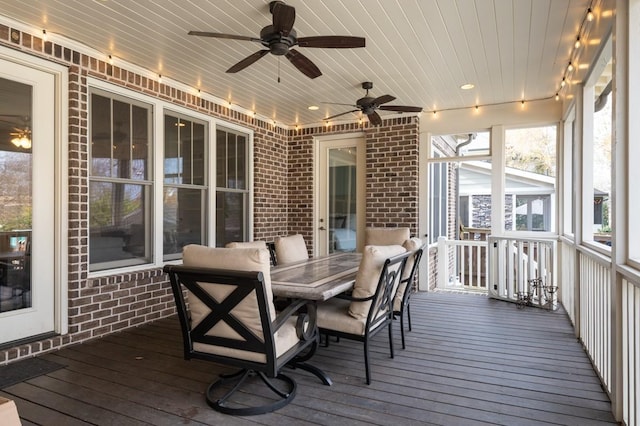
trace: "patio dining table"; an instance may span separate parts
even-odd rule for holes
[[[362,257],[361,253],[347,252],[339,252],[285,265],[276,266],[271,269],[271,279],[273,296],[284,298],[309,300],[316,302],[323,301],[353,288],[358,268]],[[318,345],[318,338],[306,355],[294,358],[289,365],[294,368],[300,368],[310,372],[318,377],[327,385],[331,385],[332,381],[324,371],[306,362],[314,355]],[[313,303],[311,308],[316,307]]]
[[[351,252],[339,252],[285,265],[276,266],[271,269],[271,279],[273,295],[278,297],[302,299],[317,301],[323,301],[353,288],[360,261],[363,254]]]

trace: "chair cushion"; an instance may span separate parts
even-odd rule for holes
[[[386,259],[406,252],[406,249],[400,245],[386,245],[380,246],[370,245],[364,247],[363,256],[358,269],[352,295],[359,298],[372,296],[375,293],[383,266]],[[361,302],[352,301],[349,308],[349,313],[353,318],[366,319],[372,301]]]
[[[276,318],[276,312],[273,303],[273,296],[271,286],[269,253],[267,249],[245,248],[217,248],[198,245],[188,245],[183,248],[183,265],[190,266],[234,270],[263,272],[265,290],[271,322]],[[254,293],[253,297],[249,296],[239,303],[232,312],[235,316],[259,337],[263,336],[257,301]],[[192,327],[196,326],[211,311],[204,303],[190,293],[189,298],[189,308],[191,312]],[[218,301],[222,300],[234,289],[230,286],[217,286],[210,284],[205,284],[211,295]],[[209,332],[215,335],[238,339],[240,337],[229,327],[223,323],[219,323]]]
[[[406,240],[410,238],[410,228],[381,228],[366,228],[365,233],[365,245],[402,245]]]
[[[409,239],[404,242],[403,247],[408,251],[412,253],[407,259],[403,273],[401,279],[406,280],[410,275],[415,262],[414,253],[421,247],[423,243],[419,238],[414,237]],[[407,282],[400,282],[395,296],[394,301],[393,307],[394,311],[400,311],[401,306],[404,293],[407,286]]]
[[[317,324],[320,329],[326,329],[335,330],[351,334],[360,335],[364,335],[366,323],[366,316],[363,318],[355,318],[349,315],[349,311],[350,301],[334,297],[317,305]]]
[[[248,242],[230,242],[225,245],[226,248],[262,248],[267,249],[267,246],[265,241],[252,241]]]
[[[293,235],[282,237],[276,237],[274,243],[275,245],[276,257],[278,265],[286,264],[306,260],[309,258],[306,244],[302,235],[300,234]]]

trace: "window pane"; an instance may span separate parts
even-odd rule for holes
[[[178,127],[180,147],[180,156],[182,157],[183,171],[181,183],[188,184],[193,184],[192,173],[192,149],[191,145],[192,139],[192,123],[184,119],[180,118]]]
[[[593,240],[598,243],[610,246],[613,212],[613,207],[611,203],[611,180],[612,172],[611,155],[612,149],[611,132],[612,114],[610,90],[611,90],[612,64],[611,59],[602,74],[595,88],[593,131],[593,197],[594,203]]]
[[[220,188],[226,187],[227,163],[227,133],[221,130],[217,130],[216,135],[216,186]]]
[[[237,163],[236,167],[237,171],[236,189],[247,189],[246,176],[246,137],[238,135],[236,140],[237,144],[237,155],[236,159]]]
[[[229,133],[227,136],[227,181],[225,187],[235,189],[237,188],[237,161],[238,157],[236,140],[237,138],[236,134]]]
[[[92,176],[100,176],[107,177],[111,176],[111,155],[112,151],[111,138],[111,101],[107,98],[96,94],[92,94],[91,101],[91,172]]]
[[[206,176],[205,171],[205,125],[203,124],[194,122],[192,134],[193,138],[192,146],[193,156],[193,184],[198,185],[204,185]]]
[[[557,125],[526,128],[510,129],[505,132],[505,188],[507,216],[505,218],[505,229],[523,231],[555,231],[555,219],[554,206],[551,195],[555,194],[556,182],[556,163]]]
[[[131,120],[131,105],[114,99],[112,103],[113,111],[113,126],[112,130],[113,146],[113,167],[112,176],[121,178],[130,179],[131,175],[130,168],[131,170],[131,140],[130,136]]]
[[[181,183],[182,163],[179,153],[178,134],[178,118],[166,115],[165,116],[164,153],[165,157],[164,164],[164,182],[176,184]]]
[[[149,224],[149,212],[145,207],[147,203],[147,187],[139,185],[104,182],[90,182],[90,225],[89,254],[91,266],[91,270],[99,270],[115,266],[110,262],[118,262],[119,266],[145,263],[150,261],[150,241],[146,228]]]
[[[145,108],[133,105],[132,110],[132,129],[133,139],[131,148],[133,164],[132,165],[132,179],[141,180],[147,180],[149,177],[149,149],[150,133],[149,128],[150,122],[149,111]]]
[[[490,234],[492,218],[492,200],[491,196],[492,182],[492,164],[487,161],[465,161],[459,163],[453,182],[458,181],[458,192],[460,200],[465,200],[464,205],[460,204],[457,215],[460,219],[464,213],[466,224],[462,230],[459,223],[453,233],[460,232],[460,239],[483,240]],[[505,221],[510,220],[510,204],[507,200],[505,216]]]
[[[167,256],[173,254],[181,254],[183,246],[190,244],[204,244],[204,197],[205,191],[198,189],[177,188],[171,187],[164,187],[164,195],[163,240],[165,260],[169,258],[174,258],[177,256]]]
[[[245,241],[246,235],[246,215],[245,206],[246,192],[223,192],[219,191],[216,195],[216,247],[223,247],[226,243],[234,241]]]

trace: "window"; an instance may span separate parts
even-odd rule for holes
[[[163,205],[163,251],[165,260],[177,259],[181,258],[182,248],[188,244],[206,244],[206,232],[207,176],[207,169],[205,145],[206,137],[206,124],[191,118],[171,113],[164,116],[164,182]]]
[[[91,272],[114,267],[143,264],[151,262],[151,206],[152,183],[151,162],[151,106],[137,101],[95,89],[90,91],[90,144],[89,213],[89,259]]]
[[[240,132],[227,129],[218,128],[216,132],[216,246],[221,247],[232,241],[244,241],[249,238],[248,213],[249,194],[248,179],[248,135]]]
[[[555,231],[555,219],[553,197],[556,186],[556,163],[557,125],[526,128],[512,129],[505,130],[505,189],[506,201],[505,208],[514,210],[512,218],[505,217],[505,230],[550,232]]]

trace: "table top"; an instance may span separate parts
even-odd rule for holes
[[[353,286],[362,255],[358,253],[349,252],[345,253],[341,252],[325,256],[313,258],[300,262],[276,266],[271,269],[271,279],[273,295],[281,297],[298,298],[322,301],[341,293],[350,290]]]

